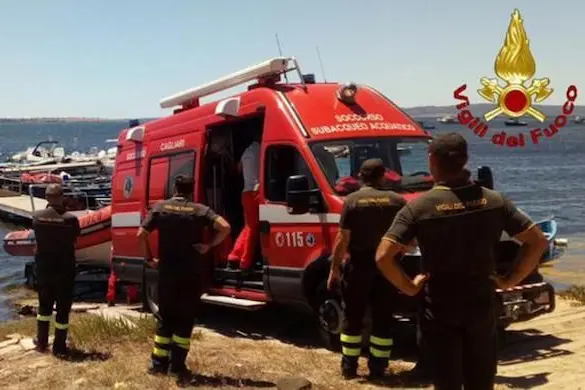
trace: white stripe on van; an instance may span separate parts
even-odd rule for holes
[[[332,213],[327,213],[313,214],[309,213],[297,215],[289,214],[285,205],[260,205],[259,210],[260,220],[272,223],[331,223],[329,224],[339,223],[340,218],[340,214]]]
[[[111,218],[111,225],[113,228],[128,227],[136,227],[140,226],[141,218],[140,212],[124,212],[120,213],[114,213]]]

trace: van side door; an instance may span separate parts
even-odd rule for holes
[[[264,201],[260,206],[260,225],[262,249],[264,260],[268,275],[270,293],[278,299],[289,300],[303,300],[303,293],[301,280],[305,265],[321,256],[324,248],[324,240],[329,238],[323,234],[322,223],[322,215],[309,213],[301,215],[292,215],[288,213],[286,202],[286,185],[289,176],[302,174],[308,177],[311,189],[316,189],[317,185],[313,175],[303,155],[295,145],[281,143],[267,145],[264,154],[262,182],[262,193]]]
[[[174,192],[174,180],[180,174],[187,176],[193,177],[195,171],[197,152],[193,149],[175,151],[169,153],[154,155],[149,160],[147,182],[145,190],[145,207],[142,213],[142,221],[155,203],[172,197]],[[158,232],[154,231],[149,237],[150,245],[154,250],[152,254],[156,256],[158,252]]]

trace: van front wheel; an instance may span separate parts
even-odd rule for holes
[[[333,351],[341,351],[340,335],[343,320],[343,313],[341,305],[341,300],[338,295],[327,290],[326,281],[323,281],[315,291],[314,308],[318,323],[318,329],[321,340],[326,348]]]

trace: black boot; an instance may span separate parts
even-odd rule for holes
[[[388,359],[384,358],[379,358],[370,356],[368,361],[369,375],[369,380],[379,380],[384,378],[386,370],[388,366]]]
[[[162,359],[158,358],[160,359],[153,359],[147,371],[150,375],[166,375],[168,372],[169,368],[169,364],[168,359]]]
[[[55,329],[55,336],[52,351],[55,356],[60,357],[66,357],[69,353],[66,342],[67,338],[67,333],[68,333],[67,329]]]
[[[353,379],[357,377],[358,357],[343,356],[341,363],[341,372],[344,379]]]
[[[36,345],[36,350],[40,352],[46,352],[48,347],[49,329],[49,325],[50,325],[48,321],[37,321],[37,335],[34,341]]]
[[[176,376],[178,381],[182,383],[186,383],[190,381],[192,376],[190,371],[187,367],[185,363],[189,350],[179,346],[175,343],[172,347],[170,373]]]

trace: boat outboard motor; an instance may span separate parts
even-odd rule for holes
[[[478,177],[477,182],[482,186],[489,189],[493,189],[494,188],[494,184],[493,175],[491,169],[487,166],[482,166],[477,169],[478,174],[477,175]]]

